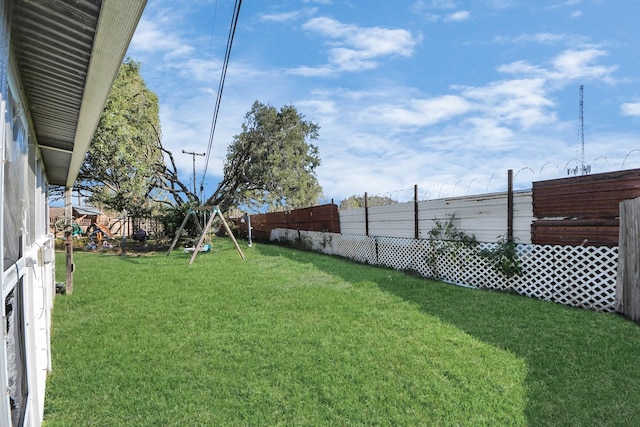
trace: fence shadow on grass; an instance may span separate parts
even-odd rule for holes
[[[617,315],[588,311],[515,295],[464,288],[425,279],[414,274],[360,264],[344,259],[345,268],[335,268],[335,257],[326,255],[283,249],[276,254],[299,262],[310,263],[319,269],[350,283],[373,282],[378,288],[419,306],[424,313],[434,316],[483,342],[512,353],[526,362],[528,371],[526,382],[528,403],[525,412],[530,425],[640,425],[640,368],[637,362],[640,358],[640,327]],[[261,254],[275,254],[271,249],[260,250]]]

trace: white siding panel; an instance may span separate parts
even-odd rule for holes
[[[341,234],[366,235],[365,230],[366,230],[365,223],[365,210],[363,209],[339,210],[340,226]]]
[[[418,203],[418,212],[419,238],[428,238],[429,232],[435,225],[435,220],[446,221],[454,214],[454,224],[458,229],[475,236],[481,242],[494,242],[507,233],[507,192],[481,195],[423,201]],[[369,207],[369,236],[413,238],[415,231],[414,202],[399,204]],[[514,192],[514,236],[518,243],[531,244],[530,227],[533,220],[531,191]],[[352,210],[340,211],[341,232],[345,234],[365,234],[365,208]]]
[[[523,244],[531,244],[531,225],[533,221],[533,204],[532,191],[520,193],[514,193],[514,223],[513,225],[515,242]]]
[[[403,203],[399,204],[369,207],[369,234],[372,236],[414,238],[414,207],[413,203]]]

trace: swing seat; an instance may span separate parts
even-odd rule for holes
[[[205,244],[200,248],[199,252],[207,252],[211,250],[211,245],[209,244]],[[186,248],[184,249],[185,253],[191,253],[195,251],[195,247],[189,247],[191,248]]]

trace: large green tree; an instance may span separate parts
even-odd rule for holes
[[[170,205],[183,203],[183,198],[193,201],[196,197],[178,178],[177,170],[172,154],[162,147],[158,97],[149,89],[140,74],[140,64],[128,57],[121,66],[113,85],[84,162],[80,171],[76,189],[93,202],[97,202],[117,211],[127,210],[131,216],[138,217],[149,215],[159,201]],[[165,158],[170,162],[168,167]]]
[[[316,204],[322,195],[322,189],[318,182],[315,170],[320,164],[319,149],[311,142],[318,138],[319,125],[306,120],[293,105],[284,106],[279,110],[272,106],[255,101],[250,111],[246,114],[241,133],[235,136],[228,148],[224,168],[224,176],[213,195],[207,200],[208,204],[219,205],[224,211],[231,207],[245,206],[260,209],[267,205],[271,211],[307,207]]]
[[[76,187],[80,191],[93,202],[98,202],[118,211],[125,209],[134,216],[146,215],[150,210],[149,195],[156,186],[156,171],[164,164],[163,155],[158,143],[160,129],[158,99],[156,95],[148,89],[140,74],[140,64],[128,58],[121,66],[81,169]]]
[[[186,204],[195,206],[203,202],[180,180],[172,153],[163,147],[160,128],[158,98],[146,85],[140,74],[140,64],[128,58],[122,65],[113,86],[79,175],[75,188],[90,200],[119,211],[126,210],[134,217],[146,216],[160,201],[183,212]],[[219,206],[225,211],[232,207],[245,206],[262,209],[267,205],[270,210],[291,209],[317,204],[322,192],[314,170],[320,165],[318,148],[310,142],[318,138],[318,125],[304,119],[294,106],[284,106],[280,110],[256,101],[245,117],[241,133],[235,136],[228,148],[224,168],[224,175],[215,192],[205,203]]]

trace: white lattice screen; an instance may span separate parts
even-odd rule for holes
[[[314,251],[345,257],[360,262],[390,267],[395,269],[415,271],[425,277],[433,277],[451,283],[473,287],[516,292],[522,295],[572,306],[608,312],[614,311],[618,253],[617,248],[543,245],[518,245],[517,252],[523,271],[522,275],[508,278],[488,264],[487,260],[479,255],[477,248],[468,248],[442,243],[411,239],[346,235],[330,233],[276,229],[271,232],[271,239],[290,242],[301,241]],[[494,244],[481,244],[479,248],[491,248]]]

